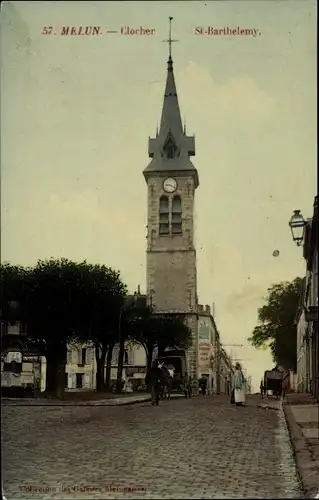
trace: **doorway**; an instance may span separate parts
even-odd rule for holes
[[[79,373],[77,373],[76,376],[76,388],[78,389],[83,388],[83,374]]]

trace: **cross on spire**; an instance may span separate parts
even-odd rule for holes
[[[169,38],[166,40],[164,40],[162,41],[168,43],[169,49],[169,60],[171,60],[172,59],[171,54],[172,43],[175,42],[179,41],[175,39],[172,39],[172,23],[173,17],[169,17]]]

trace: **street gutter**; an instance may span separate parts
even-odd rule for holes
[[[293,449],[297,468],[297,472],[303,489],[305,499],[319,499],[319,463],[317,466],[311,451],[311,446],[303,434],[301,429],[295,420],[291,409],[288,404],[284,402],[283,405],[283,409],[287,425],[289,431],[291,444]]]

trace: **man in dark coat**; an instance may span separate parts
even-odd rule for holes
[[[202,395],[206,395],[207,381],[206,377],[202,376],[201,377],[199,380],[199,385],[201,392]]]
[[[152,405],[159,405],[160,396],[161,390],[161,377],[162,375],[161,370],[158,365],[158,362],[154,361],[151,368],[150,372],[148,375],[149,383],[151,390],[151,399]]]

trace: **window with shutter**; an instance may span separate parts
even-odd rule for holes
[[[172,234],[181,234],[182,232],[182,216],[181,197],[177,195],[173,197],[172,204],[172,213],[171,226],[171,230]]]
[[[160,198],[159,213],[159,234],[162,235],[168,235],[169,233],[169,200],[167,196],[163,196]]]

